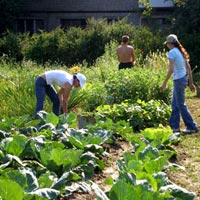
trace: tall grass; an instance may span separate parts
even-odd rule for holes
[[[25,61],[18,63],[11,61],[6,57],[0,61],[0,100],[1,104],[0,109],[0,119],[9,117],[14,116],[19,116],[27,114],[33,117],[35,106],[36,101],[34,88],[35,78],[40,74],[47,70],[52,69],[63,69],[67,71],[70,71],[69,67],[63,66],[56,64],[52,65],[48,63],[44,65],[38,65],[31,61]],[[111,42],[110,44],[106,46],[105,53],[103,56],[99,57],[93,65],[88,67],[88,63],[83,62],[81,66],[81,72],[85,74],[87,78],[86,90],[75,91],[71,92],[71,96],[69,100],[69,104],[71,111],[75,108],[82,102],[79,110],[83,110],[91,106],[93,110],[97,104],[102,104],[106,98],[106,92],[104,86],[105,83],[113,73],[118,73],[118,62],[116,54],[116,47],[119,45],[115,42]],[[137,71],[138,68],[143,68],[145,74],[145,68],[152,68],[152,76],[154,70],[159,71],[160,69],[163,75],[163,70],[167,69],[166,56],[166,52],[159,52],[154,53],[150,53],[144,61],[143,65],[138,63],[132,70]],[[45,107],[45,111],[50,112],[51,110],[51,104],[46,97]],[[138,54],[138,60],[140,57]],[[136,58],[136,64],[137,62],[137,56]]]

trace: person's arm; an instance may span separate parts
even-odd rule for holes
[[[118,50],[119,46],[116,51],[118,60],[120,62],[119,49]]]
[[[65,88],[63,89],[64,91],[63,92],[62,103],[62,107],[64,114],[67,114],[68,112],[68,100],[70,92],[72,88],[72,87],[69,83],[65,83]]]
[[[189,80],[189,87],[192,92],[196,91],[194,90],[196,89],[194,84],[193,81],[192,73],[191,68],[189,61],[186,60],[186,68]]]
[[[171,76],[173,72],[173,67],[174,61],[173,60],[169,60],[169,62],[168,71],[165,79],[160,87],[160,91],[163,91],[165,88],[169,79]]]
[[[133,65],[135,65],[135,58],[134,49],[133,47],[131,51],[132,61]]]
[[[61,114],[63,113],[63,98],[64,88],[62,88],[58,91],[58,95],[60,104]]]

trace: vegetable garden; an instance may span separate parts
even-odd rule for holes
[[[138,61],[135,68],[117,71],[117,61],[115,53],[117,42],[112,42],[105,46],[104,54],[88,67],[88,63],[70,67],[64,65],[48,63],[41,65],[32,61],[13,62],[6,56],[2,57],[0,64],[0,99],[1,103],[0,116],[0,200],[29,200],[50,199],[60,200],[75,199],[74,194],[91,194],[87,199],[110,200],[139,200],[143,199],[172,200],[191,200],[195,198],[196,194],[172,182],[168,177],[168,172],[184,169],[170,160],[178,155],[174,147],[181,139],[181,135],[173,132],[167,125],[171,110],[169,106],[170,102],[172,83],[170,82],[164,92],[160,93],[158,88],[166,73],[167,67],[166,54],[164,50],[148,54],[145,60],[141,62],[140,55],[137,56]],[[34,86],[34,81],[37,75],[49,69],[58,69],[75,70],[83,72],[87,77],[86,91],[74,89],[70,95],[69,106],[70,113],[67,119],[62,115],[56,117],[51,111],[51,105],[47,100],[44,111],[40,111],[40,119],[34,120],[33,117],[35,105]],[[96,182],[94,177],[99,174],[107,167],[110,157],[109,149],[120,141],[124,141],[131,146],[129,151],[124,151],[122,157],[117,160],[117,177],[107,177],[105,181],[109,189],[105,190]],[[78,116],[92,118],[92,122],[83,127],[79,126]]]

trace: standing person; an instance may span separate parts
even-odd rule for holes
[[[188,75],[189,82],[189,86],[190,90],[194,92],[195,91],[195,87],[193,83],[192,73],[191,71],[191,67],[189,63],[189,56],[187,52],[179,41],[176,35],[172,34],[168,35],[165,43],[169,49],[168,56],[169,62],[168,71],[165,79],[160,87],[160,90],[163,91],[166,86],[167,82],[173,73],[173,86],[174,84],[173,90],[172,107],[172,111],[171,116],[169,120],[169,123],[171,127],[174,132],[179,132],[180,130],[180,114],[186,127],[186,129],[182,132],[185,133],[189,133],[198,132],[198,128],[196,123],[193,119],[185,103],[185,89],[187,85],[187,77]]]
[[[121,69],[132,68],[134,65],[135,58],[134,53],[134,48],[130,45],[128,45],[129,41],[129,36],[125,35],[123,36],[122,37],[122,43],[121,45],[117,47],[117,53],[119,64],[118,68],[119,70]]]
[[[73,86],[77,88],[79,87],[84,88],[85,82],[86,82],[86,78],[83,74],[79,73],[75,74],[76,75],[69,74],[69,73],[62,70],[49,70],[51,71],[46,71],[45,73],[38,76],[35,83],[35,91],[37,102],[36,104],[35,115],[36,120],[38,117],[37,113],[42,110],[43,110],[45,98],[45,93],[49,97],[53,104],[52,109],[55,115],[57,115],[61,114],[61,108],[63,112],[63,113],[67,114],[68,112],[68,107],[67,105],[70,92]],[[60,87],[58,93],[53,86],[54,83]]]

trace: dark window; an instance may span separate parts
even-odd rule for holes
[[[114,23],[119,20],[115,19],[111,19],[107,18],[107,23],[110,24]]]
[[[169,24],[169,20],[166,18],[142,18],[141,20],[141,24],[144,25],[151,25],[149,26],[156,25],[168,25]]]
[[[86,25],[86,19],[61,19],[60,21],[62,29],[63,28],[72,26],[79,27],[83,27],[83,29]]]
[[[34,33],[39,32],[39,30],[43,30],[44,28],[44,20],[38,19],[19,19],[17,22],[17,31],[20,32],[30,32],[31,34]]]

